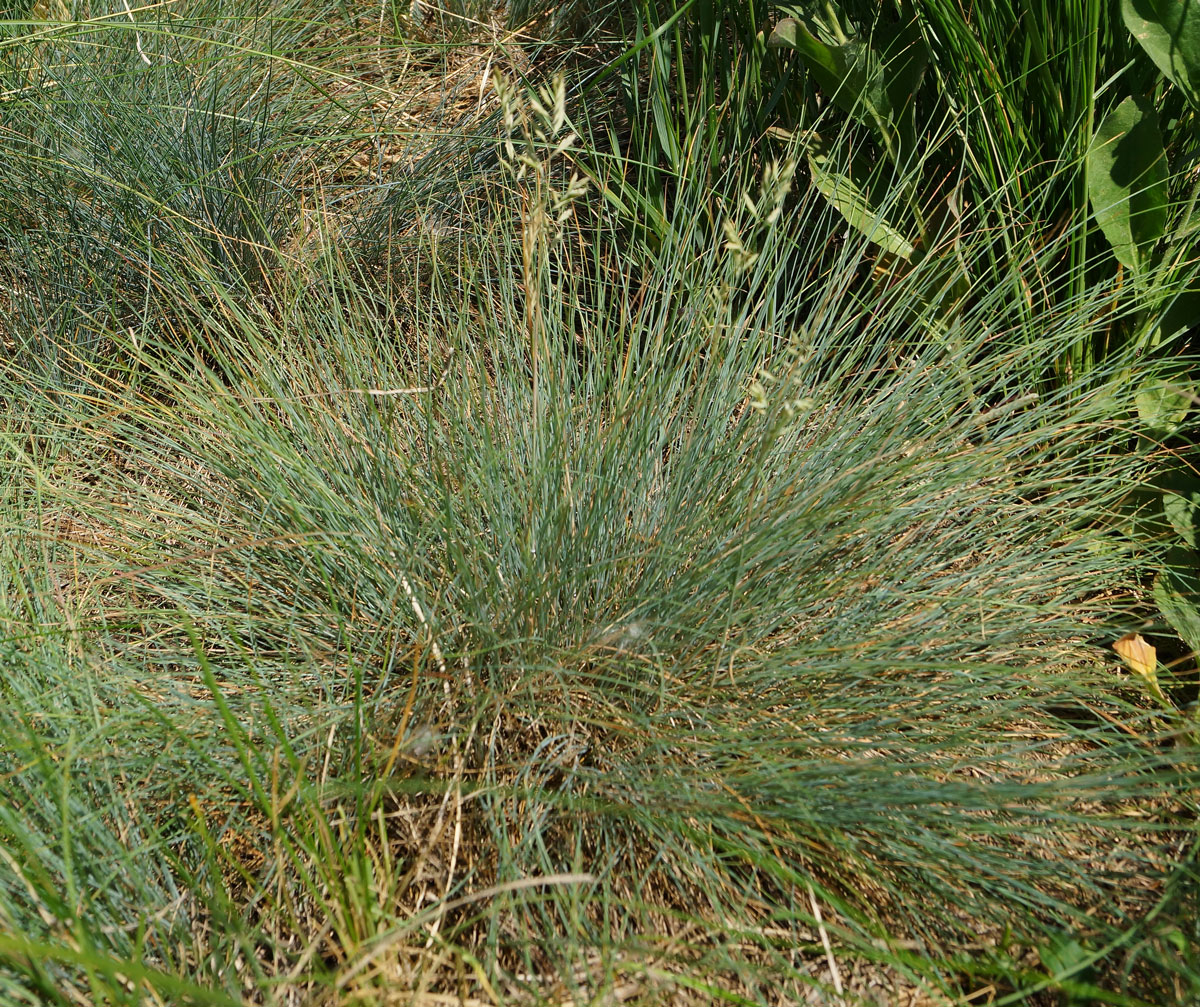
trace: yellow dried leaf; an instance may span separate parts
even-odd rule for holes
[[[1142,638],[1140,634],[1130,633],[1111,644],[1114,650],[1132,672],[1151,681],[1156,680],[1157,662],[1156,649]]]

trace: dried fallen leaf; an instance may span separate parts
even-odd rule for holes
[[[1130,633],[1115,641],[1112,646],[1117,655],[1122,659],[1132,672],[1151,682],[1156,682],[1157,658],[1156,649],[1142,638],[1140,634]]]

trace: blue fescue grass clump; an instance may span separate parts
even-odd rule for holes
[[[1015,239],[1002,276],[991,268],[1006,202],[984,203],[964,215],[953,256],[889,263],[806,183],[802,129],[753,158],[686,157],[652,223],[630,226],[618,154],[569,136],[565,91],[509,88],[509,103],[472,128],[510,142],[458,203],[412,182],[331,194],[295,185],[279,224],[236,269],[182,210],[169,231],[171,254],[138,260],[134,229],[119,232],[136,299],[96,278],[112,314],[61,301],[90,344],[35,307],[60,295],[6,258],[20,303],[0,377],[6,479],[0,497],[0,998],[9,1003],[183,1003],[600,1002],[608,994],[654,1002],[844,1002],[925,992],[957,1003],[987,987],[1001,1003],[1051,996],[1184,1004],[1194,992],[1194,751],[1187,722],[1120,669],[1107,645],[1147,625],[1140,583],[1167,545],[1126,516],[1151,459],[1120,352],[1082,377],[1047,380],[1069,348],[1097,336],[1106,289],[1014,306],[1012,290],[1033,289],[1073,233]],[[77,266],[88,261],[85,231],[28,231]],[[391,220],[386,243],[364,243],[355,207]],[[478,136],[465,136],[447,175],[479,165]],[[268,149],[307,119],[262,118]],[[48,187],[42,218],[66,213],[76,196]],[[314,170],[338,178],[345,162],[314,157]]]

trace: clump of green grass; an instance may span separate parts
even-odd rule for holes
[[[787,237],[764,234],[751,277],[719,246],[698,263],[620,282],[574,258],[556,297],[543,292],[546,354],[536,406],[521,304],[522,236],[501,226],[477,272],[438,278],[463,299],[431,303],[405,340],[372,300],[309,288],[265,310],[229,300],[180,303],[203,365],[171,343],[126,343],[142,384],[105,382],[61,404],[24,386],[43,438],[71,429],[66,457],[26,467],[41,489],[24,502],[22,549],[43,551],[46,582],[28,592],[63,609],[22,623],[78,651],[79,676],[42,654],[70,694],[105,682],[93,731],[159,740],[112,748],[67,773],[141,781],[134,818],[153,821],[187,885],[176,924],[228,963],[255,946],[260,993],[304,959],[298,982],[345,981],[363,997],[379,983],[420,982],[438,953],[463,963],[477,992],[625,981],[743,991],[829,984],[814,903],[845,975],[882,956],[921,981],[954,984],[981,932],[993,942],[990,968],[1030,982],[1021,954],[1056,933],[1074,933],[1099,950],[1155,909],[1186,829],[1172,802],[1190,772],[1187,751],[1153,741],[1171,729],[1088,643],[1127,617],[1130,554],[1102,529],[1137,472],[1112,432],[1118,392],[1037,402],[1006,377],[1031,371],[965,338],[956,360],[942,347],[902,346],[903,299],[888,295],[867,332],[845,313],[811,320],[754,296],[794,254]],[[443,852],[437,863],[392,817],[424,819]],[[836,222],[805,202],[813,248]],[[114,815],[112,791],[66,822]],[[609,301],[583,307],[585,286],[602,281]],[[423,884],[456,911],[419,901]],[[572,879],[533,888],[503,887],[537,878]],[[72,472],[104,473],[86,492]]]
[[[628,228],[628,208],[568,182],[585,157],[545,153],[560,96],[552,90],[506,120],[529,171],[477,178],[454,215],[418,187],[357,194],[370,213],[383,206],[408,245],[391,263],[326,206],[311,245],[256,249],[252,284],[183,228],[174,254],[128,267],[141,295],[130,318],[86,313],[102,353],[86,352],[31,307],[0,371],[5,461],[0,576],[0,996],[15,1003],[196,1003],[597,1002],[609,995],[655,1002],[853,1002],[873,984],[894,999],[919,988],[955,1001],[991,986],[1001,1001],[1099,989],[1115,1002],[1187,1002],[1195,762],[1182,722],[1120,671],[1105,645],[1147,617],[1136,587],[1163,544],[1127,536],[1122,511],[1147,464],[1119,353],[1079,383],[1046,390],[1046,364],[1094,333],[1097,292],[1019,312],[986,268],[999,201],[965,217],[956,249],[971,281],[946,314],[930,306],[951,288],[935,255],[910,270],[871,268],[876,251],[805,184],[797,135],[773,165],[716,158],[674,180],[654,228]],[[1062,235],[1018,248],[1007,268],[1035,285]],[[63,367],[45,368],[30,337],[36,330]],[[307,120],[263,119],[267,141]]]

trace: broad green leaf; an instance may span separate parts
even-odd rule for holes
[[[824,157],[810,155],[808,160],[814,185],[838,212],[856,229],[887,252],[909,261],[915,247],[899,231],[882,218],[879,212],[872,208],[867,197],[849,176],[826,168]]]
[[[1037,949],[1044,967],[1054,980],[1056,985],[1060,980],[1074,978],[1082,979],[1091,977],[1095,970],[1089,967],[1096,958],[1078,940],[1063,934],[1055,934],[1050,936],[1047,944]]]
[[[776,24],[768,40],[768,46],[772,48],[790,48],[799,53],[822,87],[834,94],[840,86],[845,75],[845,66],[835,47],[830,47],[818,39],[797,18],[784,18]]]
[[[1177,294],[1166,309],[1158,318],[1149,336],[1149,346],[1156,347],[1179,336],[1193,328],[1200,320],[1200,289],[1188,289]]]
[[[803,23],[794,18],[785,18],[777,24],[767,44],[777,48],[790,48],[796,51],[821,88],[844,110],[868,125],[889,122],[891,113],[891,103],[879,55],[864,42],[854,38],[841,45],[828,45],[815,36]]]
[[[1139,418],[1155,435],[1170,436],[1178,431],[1190,408],[1193,397],[1190,389],[1179,383],[1156,378],[1145,381],[1135,394],[1135,403]]]
[[[1200,485],[1197,488],[1180,492],[1168,491],[1163,494],[1163,506],[1164,512],[1174,531],[1193,549],[1197,549],[1197,525],[1200,518]]]
[[[919,88],[929,64],[929,51],[917,21],[913,20],[899,26],[881,26],[871,38],[881,54],[881,72],[885,79],[884,86],[893,112],[907,103]]]
[[[1097,224],[1109,242],[1118,261],[1131,269],[1140,270],[1150,255],[1154,244],[1164,234],[1167,216],[1167,168],[1162,138],[1154,108],[1148,99],[1139,96],[1127,98],[1107,116],[1096,131],[1087,159],[1087,185]]]
[[[1195,592],[1187,589],[1187,581],[1171,571],[1164,571],[1155,576],[1152,590],[1154,601],[1163,617],[1185,644],[1194,651],[1200,652],[1200,612],[1197,608],[1198,599]],[[1195,554],[1191,552],[1191,559],[1196,560]]]
[[[880,70],[889,111],[889,121],[907,151],[915,150],[917,143],[917,133],[914,120],[915,110],[914,97],[921,84],[928,67],[930,54],[919,25],[915,19],[900,26],[880,26],[871,39],[880,53]]]
[[[860,118],[866,118],[868,100],[866,75],[862,72],[861,65],[863,57],[861,44],[852,42],[842,46],[830,46],[821,41],[797,18],[784,18],[775,27],[768,41],[769,46],[777,48],[790,48],[797,52],[821,88],[846,111]]]
[[[1121,6],[1123,19],[1129,31],[1158,67],[1196,106],[1200,108],[1200,0],[1122,0]]]
[[[912,98],[920,84],[928,64],[929,55],[918,25],[914,20],[900,27],[883,27],[873,39],[879,49],[858,37],[839,45],[830,45],[822,41],[797,18],[783,18],[775,27],[768,41],[770,47],[794,49],[822,88],[843,109],[861,121],[894,137],[912,133],[911,124],[902,122],[911,111]]]

